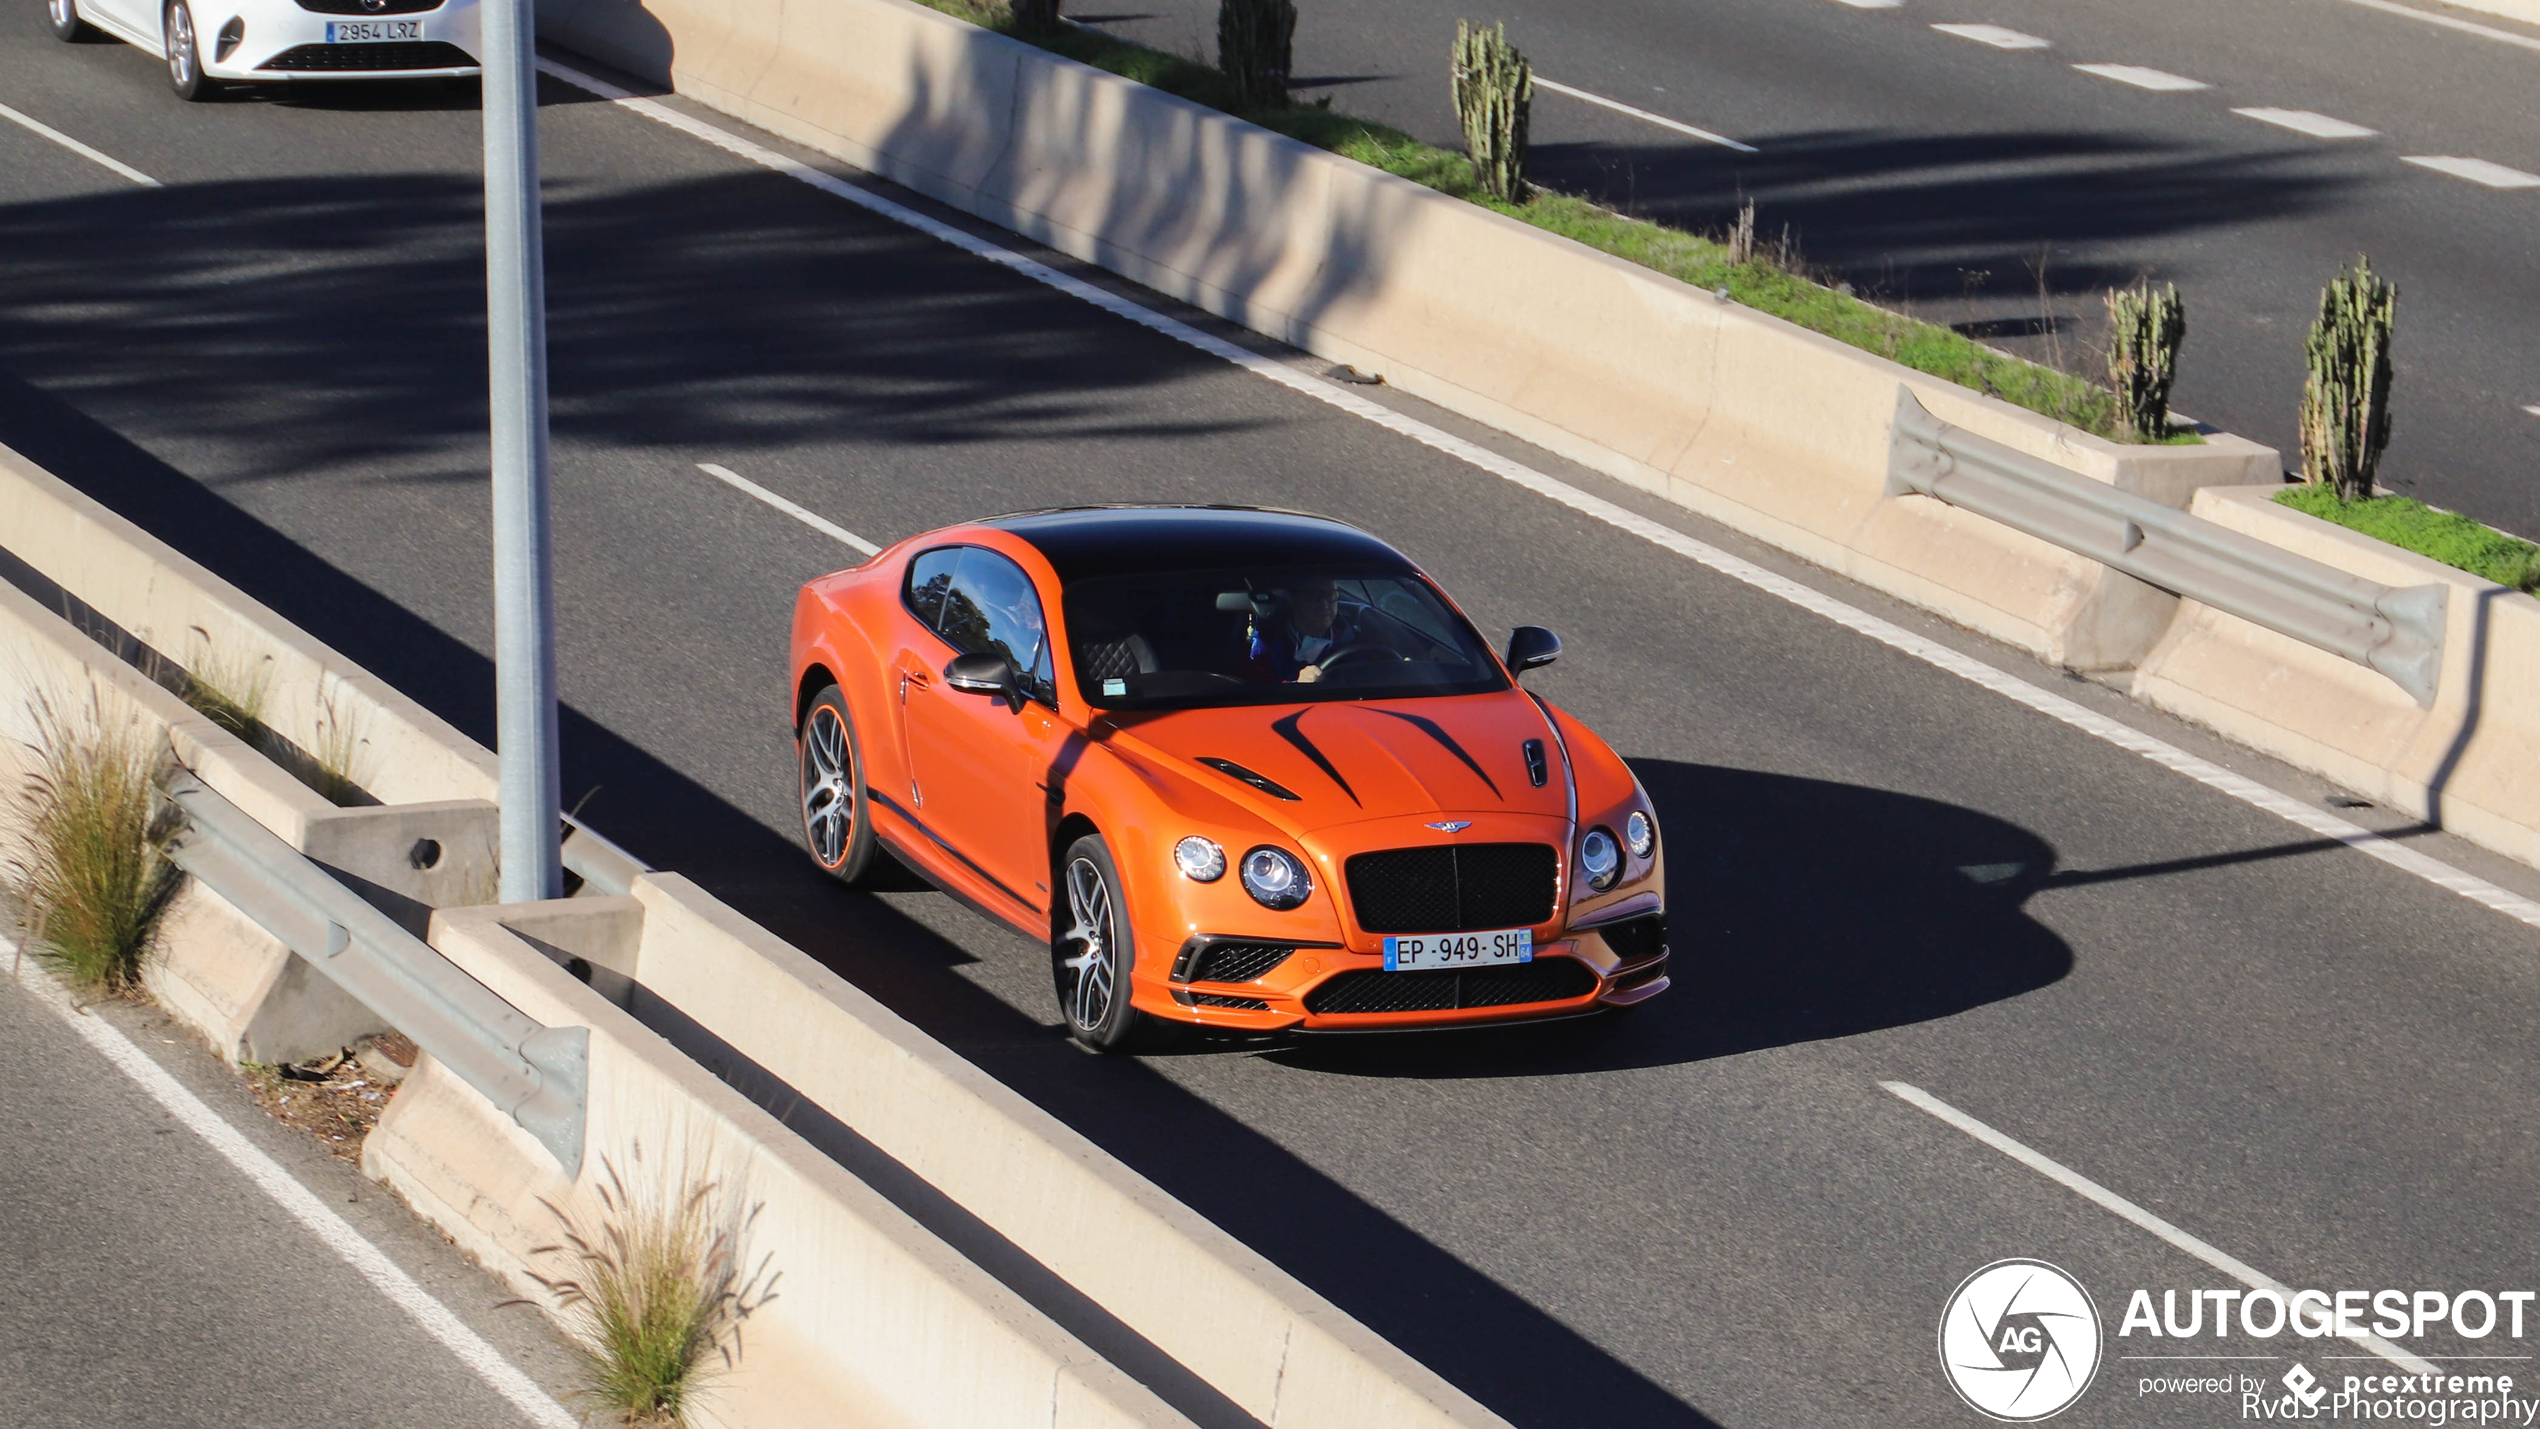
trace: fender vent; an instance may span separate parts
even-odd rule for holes
[[[1300,796],[1266,777],[1230,760],[1213,757],[1199,757],[1198,762],[1229,776],[1275,798],[1293,802],[1301,801]]]

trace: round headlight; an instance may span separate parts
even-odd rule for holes
[[[1180,872],[1186,877],[1202,883],[1214,882],[1226,872],[1226,861],[1222,848],[1211,840],[1198,836],[1188,836],[1175,846],[1175,862]]]
[[[1624,832],[1626,844],[1635,857],[1648,858],[1655,848],[1655,824],[1645,812],[1635,811],[1628,816]]]
[[[1302,862],[1285,851],[1270,845],[1251,849],[1243,858],[1240,875],[1245,890],[1260,904],[1276,910],[1290,909],[1301,905],[1311,893],[1310,873]]]
[[[1621,851],[1613,834],[1601,826],[1590,831],[1581,842],[1580,865],[1591,888],[1600,891],[1609,888],[1615,883],[1621,868]]]

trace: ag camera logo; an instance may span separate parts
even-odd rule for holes
[[[2038,1260],[2010,1259],[1990,1263],[1965,1279],[1948,1299],[1939,1327],[1939,1352],[1945,1374],[1960,1397],[1977,1412],[2002,1422],[2025,1423],[2048,1419],[2076,1402],[2092,1381],[2102,1355],[2102,1325],[2094,1304],[2082,1286],[2062,1269]]]

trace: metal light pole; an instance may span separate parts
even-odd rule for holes
[[[500,796],[500,894],[505,903],[561,897],[558,729],[556,703],[542,239],[535,101],[534,22],[531,0],[486,0],[481,4],[492,491]]]

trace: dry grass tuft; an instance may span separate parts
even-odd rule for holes
[[[563,1228],[564,1242],[532,1251],[560,1264],[557,1275],[532,1277],[547,1293],[585,1358],[584,1398],[629,1429],[683,1429],[695,1423],[699,1400],[739,1358],[743,1321],[775,1296],[765,1257],[753,1271],[745,1266],[747,1232],[758,1211],[726,1202],[717,1183],[682,1175],[662,1185],[631,1190],[613,1162],[603,1157],[599,1214],[586,1220],[547,1203]]]
[[[92,685],[85,701],[68,705],[47,694],[31,699],[34,767],[10,802],[8,824],[15,848],[5,870],[25,924],[29,952],[92,993],[122,994],[136,989],[144,962],[155,948],[157,926],[181,880],[165,851],[177,828],[175,808],[160,801],[155,784],[170,759],[163,744],[134,711],[114,708],[104,690]]]

